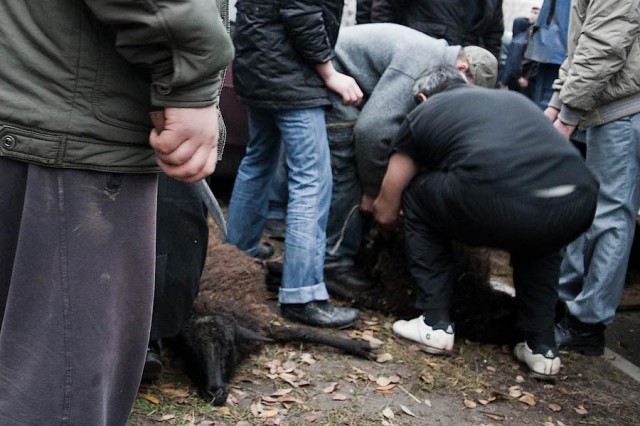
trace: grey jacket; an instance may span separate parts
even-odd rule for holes
[[[554,83],[554,96],[548,105],[560,109],[559,118],[562,122],[586,128],[603,124],[636,113],[640,112],[640,0],[576,0],[572,2],[568,41],[568,55],[561,67],[558,78]]]
[[[152,108],[206,106],[215,103],[221,86],[222,72],[233,56],[233,48],[215,1],[207,0],[178,1],[172,0],[137,1],[124,0],[7,0],[0,3],[0,156],[47,166],[136,173],[157,171],[156,161],[148,142],[151,125],[148,114]]]
[[[335,48],[336,56],[333,61],[336,69],[354,77],[364,94],[364,102],[359,112],[355,108],[342,106],[338,99],[334,104],[334,110],[328,114],[327,121],[329,126],[340,125],[339,121],[355,121],[354,133],[356,157],[359,177],[365,194],[375,197],[378,193],[387,167],[391,143],[406,116],[415,106],[412,89],[416,79],[423,71],[438,65],[455,65],[461,46],[448,46],[444,40],[433,38],[413,29],[400,25],[388,23],[376,23],[342,28]]]

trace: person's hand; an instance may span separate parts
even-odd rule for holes
[[[527,79],[523,77],[519,77],[517,81],[518,84],[520,88],[525,89],[523,88],[527,88],[529,83]]]
[[[374,201],[372,207],[375,220],[386,230],[392,230],[396,228],[399,216],[400,216],[400,203],[395,201],[386,199],[384,196],[378,196]]]
[[[334,92],[341,96],[343,104],[353,106],[358,106],[361,102],[363,98],[363,93],[354,79],[348,75],[338,72],[334,67],[331,61],[327,61],[327,62],[315,65],[315,69],[320,75],[327,87]]]
[[[348,75],[337,72],[330,74],[325,83],[329,89],[335,92],[342,97],[342,101],[344,105],[357,106],[361,103],[363,97],[363,93],[354,79]]]
[[[374,198],[368,195],[364,194],[363,194],[361,199],[360,208],[359,206],[360,211],[371,214],[372,212],[373,214],[373,206]]]
[[[214,172],[217,161],[218,127],[218,110],[216,104],[207,107],[197,108],[164,108],[164,127],[159,134],[156,128],[151,131],[149,141],[156,154],[158,164],[163,172],[169,176],[182,181],[193,183],[210,175]]]
[[[544,110],[544,114],[553,124],[557,119],[557,117],[559,113],[559,110],[553,107],[548,107]]]
[[[575,131],[576,127],[575,125],[572,125],[564,123],[560,120],[556,119],[554,123],[554,126],[565,138],[570,139],[571,134]]]

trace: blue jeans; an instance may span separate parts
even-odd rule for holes
[[[355,148],[353,138],[353,127],[355,123],[351,121],[337,121],[328,123],[327,128],[331,157],[331,163],[333,179],[333,189],[327,229],[327,245],[325,267],[353,265],[353,259],[360,249],[363,231],[363,221],[359,207],[361,196],[361,192],[355,160]],[[331,120],[330,114],[327,120]]]
[[[640,118],[640,113],[587,130],[587,151],[586,162],[600,184],[596,214],[591,227],[580,237],[568,246],[561,267],[560,289],[559,297],[566,302],[570,313],[583,323],[602,323],[607,325],[612,322],[623,292],[629,255],[635,230],[635,219],[640,203]]]
[[[286,160],[288,196],[283,276],[279,296],[279,303],[302,303],[329,299],[324,282],[323,269],[326,240],[325,236],[332,186],[331,170],[326,132],[324,109],[318,108],[284,110],[249,108],[249,144],[238,171],[228,211],[228,232],[227,241],[250,254],[254,254],[257,249],[267,216],[268,210],[269,189],[278,164],[279,147],[282,142]]]

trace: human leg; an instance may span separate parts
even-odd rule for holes
[[[582,323],[609,325],[613,320],[616,309],[622,296],[629,254],[635,230],[635,218],[640,202],[640,192],[638,186],[640,175],[640,113],[632,116],[588,130],[587,164],[600,184],[597,209],[592,225],[584,234],[583,262],[576,260],[575,250],[568,253],[572,256],[563,261],[561,284],[561,293],[565,299],[570,314]],[[576,281],[571,274],[576,268],[570,268],[569,264],[585,264],[583,278],[579,293],[575,294]]]
[[[405,245],[411,273],[416,284],[415,307],[423,311],[423,315],[409,321],[397,321],[393,326],[394,332],[402,337],[418,342],[423,350],[435,354],[446,353],[452,349],[454,340],[454,327],[450,320],[450,308],[453,285],[455,278],[455,265],[451,240],[444,232],[449,228],[443,223],[441,193],[443,175],[434,173],[426,173],[417,177],[404,193],[403,200]]]
[[[298,320],[304,320],[304,316],[296,316],[296,308],[304,309],[310,302],[323,302],[328,300],[328,295],[324,281],[323,270],[326,241],[326,228],[332,187],[330,162],[323,108],[311,108],[309,109],[277,111],[277,124],[282,136],[286,156],[288,183],[288,199],[283,274],[279,295],[279,300],[283,308],[283,313]],[[357,319],[357,310],[344,310],[340,312],[328,308],[322,310],[323,314],[331,310],[329,323],[319,323],[315,325],[339,326],[351,323]],[[304,305],[295,307],[291,305]]]
[[[0,207],[10,218],[19,215],[17,242],[11,257],[14,261],[6,299],[1,303],[5,308],[0,336],[0,410],[0,424],[61,424],[124,425],[132,407],[140,381],[151,321],[154,270],[156,175],[127,175],[46,168],[33,165],[20,165],[26,173],[20,183],[19,174],[7,176],[5,181],[22,187],[23,203],[19,197]],[[12,173],[4,159],[0,173]]]
[[[361,273],[355,269],[354,260],[360,249],[362,242],[364,224],[362,214],[359,209],[361,192],[355,161],[355,148],[353,142],[353,121],[334,121],[327,124],[327,131],[329,143],[333,184],[327,228],[327,247],[324,268],[328,288],[333,289],[360,290],[370,287],[371,283],[363,277]]]
[[[161,173],[159,177],[158,194],[156,244],[156,273],[152,325],[143,378],[149,380],[156,378],[162,369],[160,340],[177,336],[191,312],[192,305],[199,290],[200,278],[206,257],[208,238],[207,211],[201,199],[190,184],[178,181]]]
[[[227,215],[227,226],[228,230],[227,241],[251,255],[258,253],[260,240],[268,212],[268,204],[269,188],[276,168],[280,142],[280,132],[276,124],[276,119],[273,111],[255,108],[251,108],[249,114],[249,131],[250,139],[245,156],[240,164],[234,185]]]

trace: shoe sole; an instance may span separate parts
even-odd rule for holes
[[[531,371],[529,373],[529,377],[539,380],[547,382],[553,382],[555,383],[558,379],[558,375],[548,375]]]
[[[280,315],[285,318],[293,322],[304,325],[310,327],[326,328],[340,330],[346,329],[354,326],[358,322],[359,318],[358,318],[353,321],[343,325],[333,325],[313,324],[309,324],[301,321],[294,317],[287,314],[281,312]]]
[[[444,355],[449,356],[453,354],[452,350],[441,349],[428,346],[424,345],[419,345],[420,350],[427,353],[434,355]],[[414,343],[416,342],[411,341]]]

